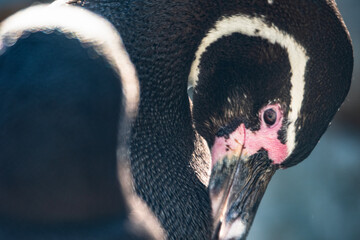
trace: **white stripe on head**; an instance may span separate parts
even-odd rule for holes
[[[57,6],[64,5],[71,1],[72,0],[56,0],[49,5],[51,6]]]
[[[212,28],[202,40],[200,45],[195,55],[195,59],[192,64],[189,79],[188,86],[195,88],[198,80],[200,63],[201,57],[209,46],[221,38],[237,33],[253,37],[260,37],[268,41],[273,44],[278,44],[287,51],[292,73],[291,80],[291,87],[290,94],[291,98],[288,119],[289,124],[287,134],[287,141],[288,157],[292,152],[296,145],[296,134],[295,123],[300,113],[301,108],[304,96],[305,78],[305,72],[307,63],[309,59],[303,46],[299,43],[290,35],[280,30],[273,24],[269,25],[265,20],[264,17],[255,17],[244,15],[235,15],[230,17],[222,18],[216,22],[214,28]]]
[[[45,4],[31,7],[18,12],[3,21],[0,25],[0,53],[5,51],[6,47],[12,46],[17,40],[28,32],[47,32],[57,30],[65,34],[66,36],[78,39],[83,44],[92,46],[96,50],[98,54],[106,58],[121,78],[122,86],[125,98],[125,103],[126,112],[132,117],[136,112],[139,99],[139,87],[135,69],[127,53],[119,34],[112,24],[105,19],[89,11],[79,7],[70,6],[50,5]],[[56,1],[59,3],[65,1]]]

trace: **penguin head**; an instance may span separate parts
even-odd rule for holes
[[[198,47],[189,77],[189,86],[194,87],[193,110],[196,129],[206,140],[211,150],[212,160],[212,172],[209,186],[215,224],[214,236],[223,239],[239,239],[246,236],[266,187],[276,169],[290,167],[304,160],[314,148],[347,95],[350,86],[353,64],[351,40],[334,2],[312,3],[269,1],[257,1],[257,3],[243,3],[222,5],[224,13],[214,24],[204,37]]]

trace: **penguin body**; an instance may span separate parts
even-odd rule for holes
[[[137,70],[141,88],[139,114],[133,126],[131,141],[131,164],[136,190],[156,214],[170,239],[192,238],[197,239],[209,239],[213,226],[208,187],[210,167],[217,163],[213,156],[226,153],[227,145],[214,147],[217,138],[225,138],[242,128],[250,136],[262,129],[262,115],[269,107],[281,116],[280,129],[260,133],[261,143],[248,148],[252,152],[266,158],[267,167],[271,167],[269,180],[277,168],[285,168],[296,164],[304,159],[313,149],[347,94],[349,88],[353,63],[351,41],[334,1],[201,1],[123,1],[119,2],[88,0],[75,3],[102,15],[111,21],[122,35],[124,43]],[[223,234],[229,234],[235,238],[245,237],[263,193],[256,195],[249,210],[244,209],[243,216],[251,216],[234,225],[244,226],[237,232],[230,227]],[[201,136],[195,132],[187,92],[188,84],[194,88],[194,101],[193,112],[196,129]],[[211,150],[212,159],[202,136]],[[259,188],[266,190],[267,182]],[[271,140],[269,146],[265,140]],[[258,161],[249,161],[254,165]],[[214,219],[216,228],[218,219]]]

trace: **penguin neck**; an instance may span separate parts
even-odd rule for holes
[[[217,14],[210,11],[217,11],[213,1],[188,1],[179,0],[166,3],[156,3],[152,1],[131,1],[119,2],[104,0],[102,1],[85,1],[83,6],[104,16],[112,22],[121,34],[124,44],[137,71],[140,83],[140,102],[138,116],[133,126],[130,146],[131,154],[131,165],[136,190],[156,214],[168,234],[169,239],[185,239],[191,236],[195,239],[210,239],[212,225],[211,209],[207,186],[208,171],[210,159],[207,148],[202,140],[194,131],[187,92],[188,77],[195,52],[203,36],[210,27]]]

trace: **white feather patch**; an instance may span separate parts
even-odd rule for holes
[[[296,134],[295,123],[300,113],[301,108],[304,96],[305,78],[305,72],[307,63],[309,59],[303,46],[295,40],[292,36],[285,32],[280,30],[273,24],[268,24],[263,16],[259,17],[253,17],[241,14],[223,18],[222,18],[216,22],[214,28],[212,28],[202,40],[195,55],[195,59],[192,64],[188,84],[190,86],[195,87],[197,83],[200,70],[199,68],[201,57],[209,46],[221,38],[232,35],[234,33],[239,33],[253,37],[260,37],[268,41],[273,44],[278,44],[287,51],[292,73],[291,82],[291,88],[290,93],[291,97],[290,108],[288,117],[289,125],[287,133],[287,141],[288,157],[292,152],[296,145]]]
[[[242,237],[246,230],[246,226],[242,221],[241,219],[238,219],[230,225],[229,228],[221,228],[220,233],[219,232],[220,239],[228,240],[233,239],[238,239]]]

